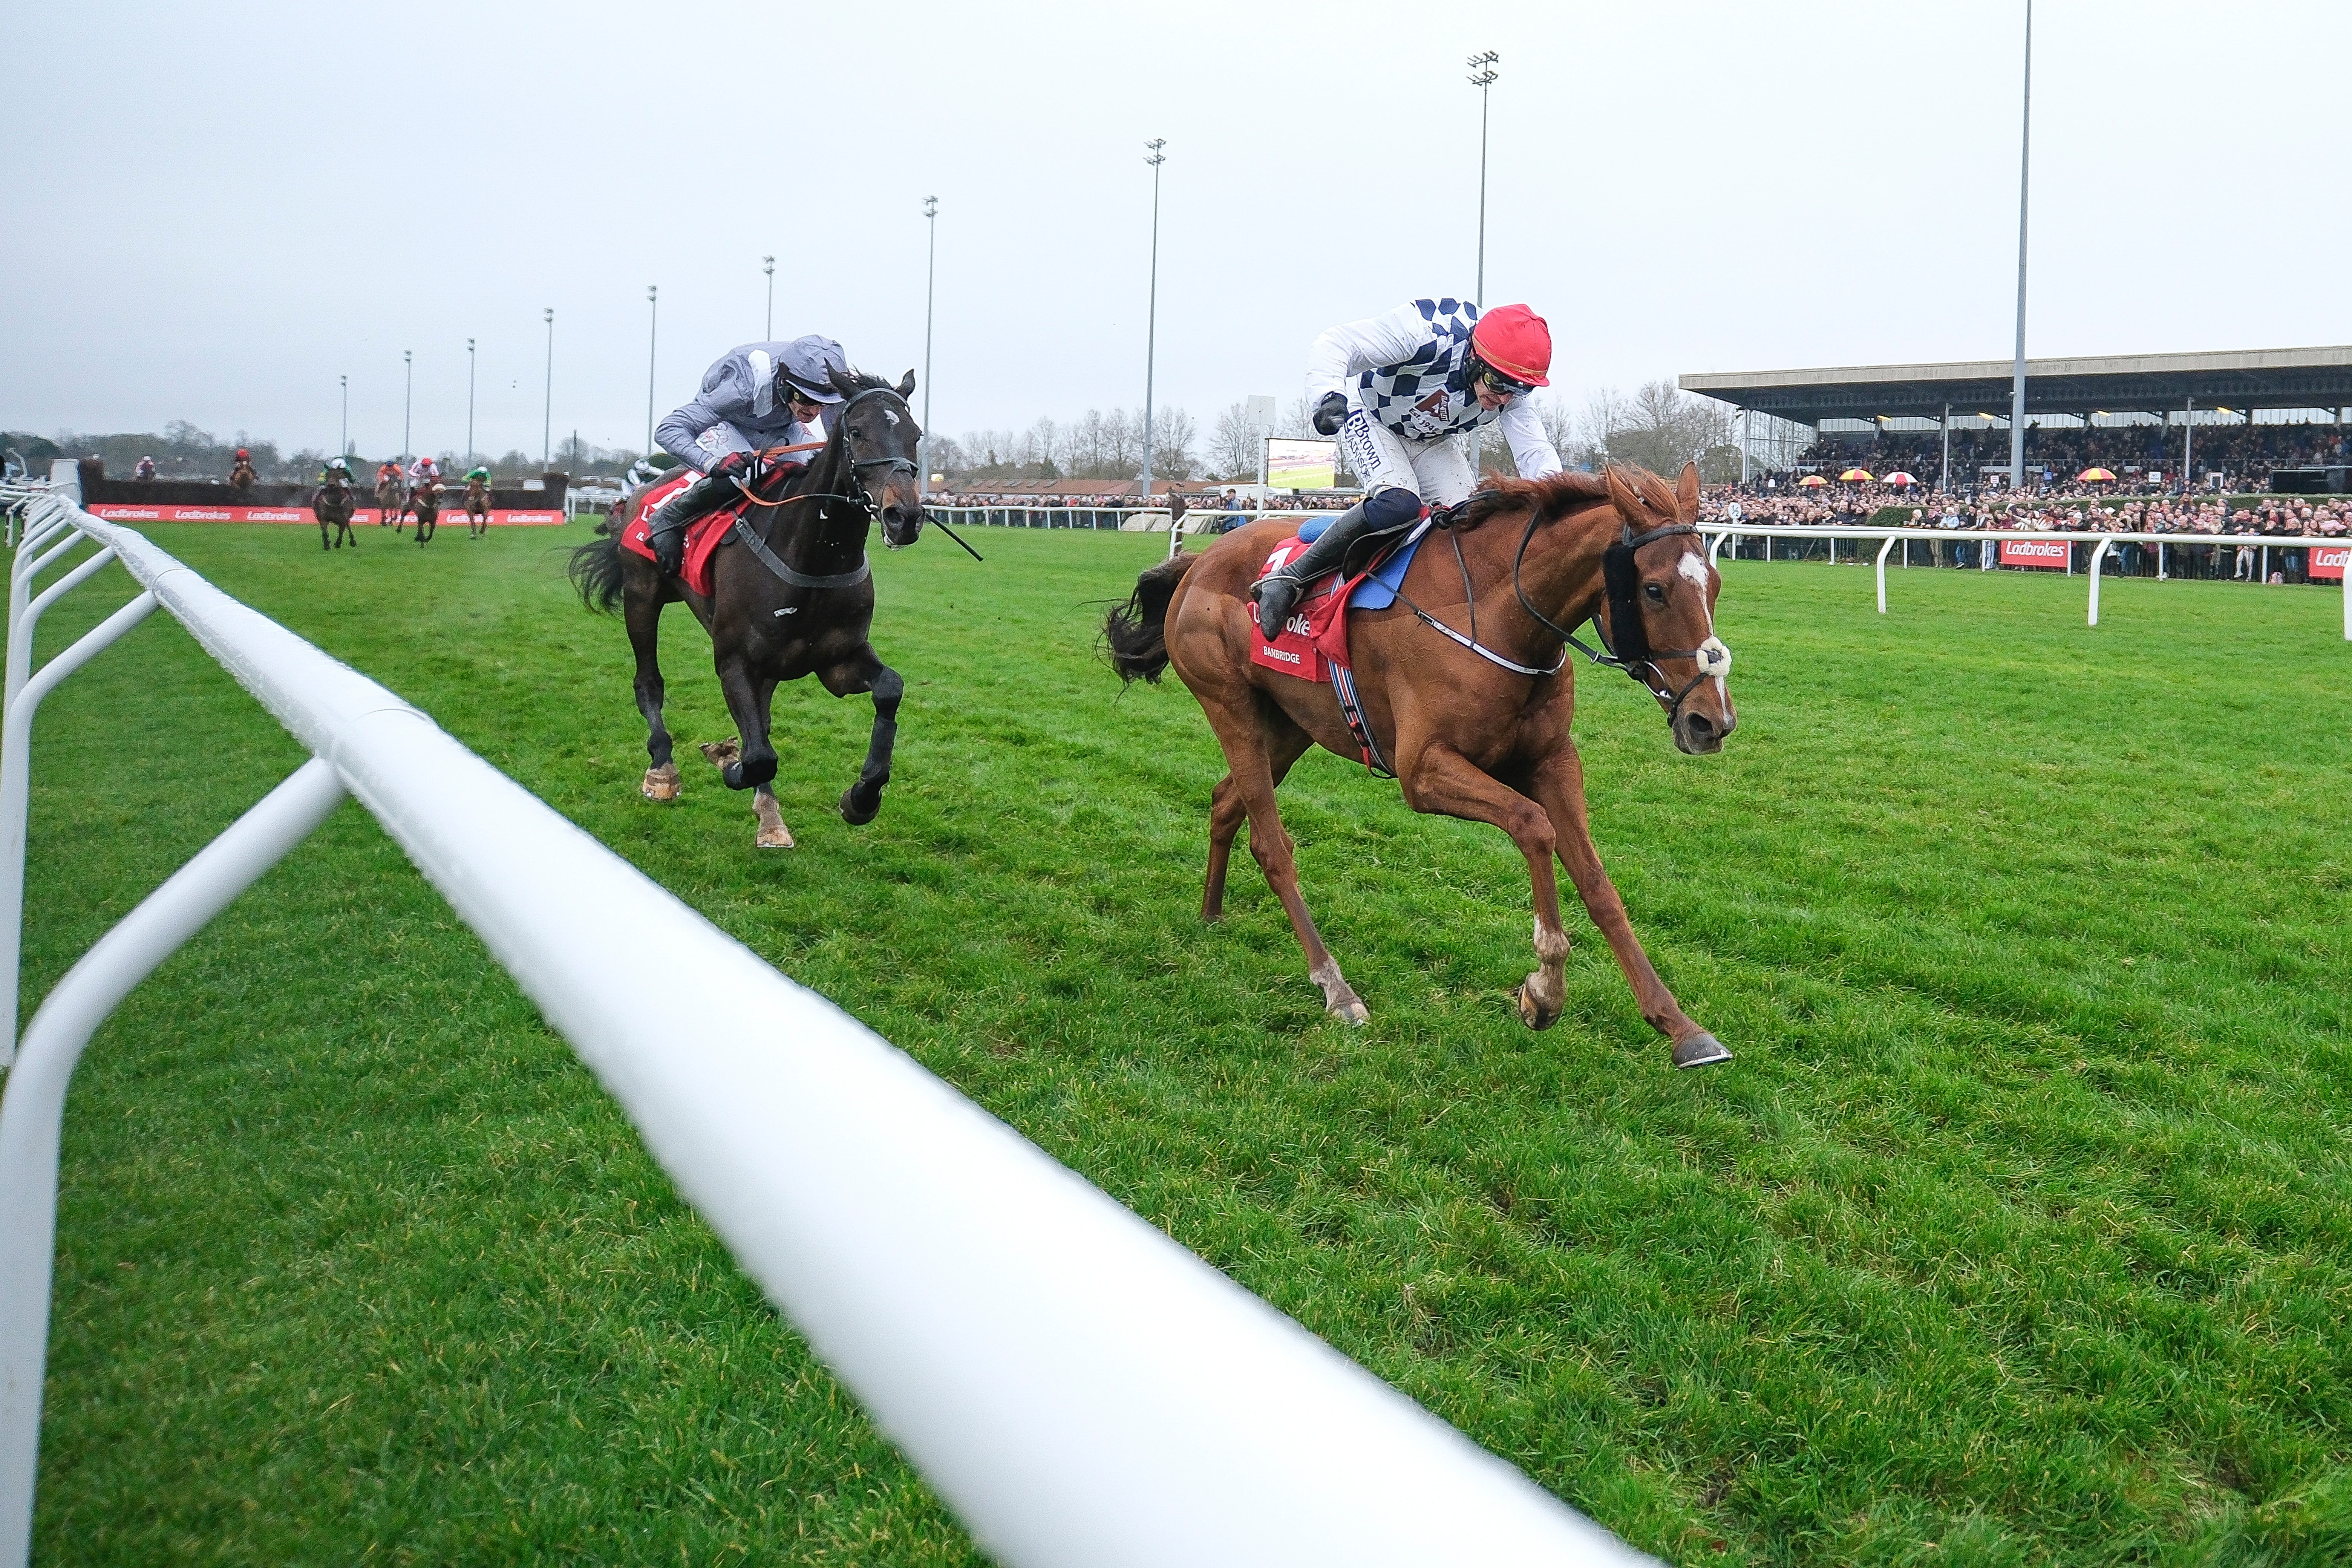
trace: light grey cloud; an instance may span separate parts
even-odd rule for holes
[[[464,444],[467,337],[479,341],[477,446],[540,447],[544,306],[556,309],[553,425],[602,444],[642,441],[647,397],[647,283],[662,289],[653,403],[682,402],[705,363],[762,329],[761,254],[777,254],[776,331],[836,335],[865,367],[897,374],[923,357],[924,195],[940,196],[936,419],[945,432],[1141,402],[1150,183],[1141,142],[1167,138],[1160,288],[1160,397],[1204,416],[1250,392],[1295,396],[1307,341],[1324,325],[1426,293],[1468,291],[1475,258],[1477,100],[1461,60],[1496,48],[1486,297],[1529,301],[1553,322],[1563,392],[1687,371],[2006,355],[2013,290],[2020,5],[1834,3],[1291,6],[1206,0],[1146,13],[1089,5],[509,7],[416,5],[48,7],[15,22],[10,145],[16,154],[0,422],[19,429],[155,427],[171,418],[325,447],[336,439],[337,375],[351,375],[352,438],[370,452],[399,444],[403,348],[415,353],[415,445]],[[2032,352],[2044,353],[2266,346],[2352,340],[2340,264],[2352,225],[2327,182],[2344,150],[2335,93],[2287,64],[2346,58],[2352,19],[2336,5],[2043,2],[2037,12]]]

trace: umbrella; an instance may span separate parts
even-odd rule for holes
[[[1904,487],[1911,486],[1919,482],[1914,476],[1903,471],[1897,471],[1885,476],[1884,482],[1892,486]]]
[[[2095,482],[2113,481],[2116,478],[2114,473],[2102,468],[2094,467],[2084,470],[2077,476],[2078,482]]]
[[[1850,482],[1870,482],[1874,479],[1870,473],[1858,468],[1853,468],[1842,472],[1838,477],[1841,480]]]
[[[1809,488],[1824,486],[1828,481],[1819,474],[1810,474],[1800,479],[1797,483],[1801,487]]]

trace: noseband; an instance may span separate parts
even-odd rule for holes
[[[1539,611],[1528,597],[1521,582],[1521,565],[1542,516],[1533,511],[1513,564],[1513,586],[1523,610],[1595,664],[1620,669],[1642,684],[1666,707],[1670,725],[1677,719],[1685,700],[1705,679],[1727,674],[1731,655],[1718,638],[1711,637],[1698,647],[1685,650],[1654,650],[1650,646],[1641,598],[1636,553],[1642,547],[1664,538],[1701,533],[1695,524],[1675,523],[1635,533],[1630,522],[1623,523],[1622,540],[1609,546],[1603,555],[1603,582],[1610,623],[1618,630],[1613,641],[1598,613],[1588,618],[1601,647],[1596,650]],[[1686,658],[1696,662],[1696,674],[1676,689],[1657,661]]]

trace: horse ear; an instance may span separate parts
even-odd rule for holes
[[[1641,503],[1637,493],[1622,476],[1619,468],[1613,463],[1604,467],[1602,471],[1611,501],[1622,517],[1631,521],[1638,519],[1641,511]]]
[[[1700,495],[1700,479],[1695,462],[1687,461],[1676,482],[1675,492],[1679,519],[1683,521],[1695,521]]]
[[[910,368],[905,374],[896,388],[896,393],[902,400],[910,395],[916,386],[915,372]]]
[[[845,397],[854,396],[861,388],[854,377],[845,375],[840,368],[828,364],[827,369],[828,380],[834,390]]]

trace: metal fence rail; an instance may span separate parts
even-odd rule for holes
[[[63,487],[37,500],[11,584],[20,621],[38,546],[84,535],[110,550],[144,590],[132,609],[165,608],[315,755],[98,943],[42,1003],[0,1100],[0,1568],[24,1563],[29,1548],[63,1105],[74,1062],[121,997],[329,815],[346,793],[372,811],[614,1096],[681,1192],[993,1556],[1021,1568],[1150,1564],[1632,1563],[1648,1562],[1121,1207],[830,1004],[793,983],[447,736],[426,715],[211,585],[133,531],[89,518]],[[69,653],[28,680],[10,710],[4,761],[22,770],[37,694],[71,668]],[[636,933],[626,961],[610,950],[613,931]],[[104,645],[94,632],[74,649],[85,659]]]

